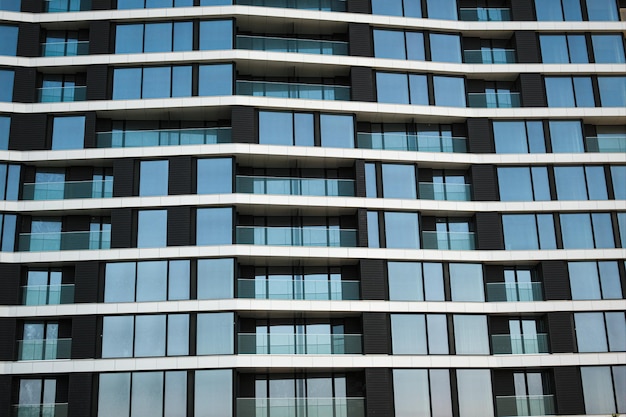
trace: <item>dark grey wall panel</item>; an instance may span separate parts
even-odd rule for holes
[[[250,107],[236,106],[232,108],[231,118],[232,122],[232,141],[235,143],[258,143],[258,133],[257,116],[254,108]]]
[[[20,264],[0,264],[0,305],[16,305],[20,304],[19,294],[20,290]]]
[[[95,358],[97,335],[96,327],[97,321],[95,314],[94,316],[75,316],[72,320],[72,352],[71,359],[84,359]]]
[[[494,145],[490,123],[489,119],[483,118],[473,118],[467,120],[468,140],[468,151],[471,153],[494,153]]]
[[[512,19],[516,21],[531,21],[535,20],[535,17],[533,0],[514,0],[510,2],[511,6]]]
[[[515,396],[515,389],[513,377],[511,370],[495,370],[492,372],[493,390],[494,395],[499,396]]]
[[[567,300],[571,299],[571,295],[569,281],[569,276],[566,262],[556,260],[554,261],[545,261],[540,263],[540,270],[543,280],[544,295],[546,300]]]
[[[578,367],[556,367],[554,370],[554,376],[557,412],[560,415],[585,415],[585,410],[584,405],[581,379]]]
[[[12,117],[9,146],[10,150],[44,150],[47,148],[46,143],[47,117],[45,114],[13,114]]]
[[[92,387],[94,375],[90,373],[77,373],[69,375],[68,394],[68,417],[85,417],[91,415],[92,407]]]
[[[572,313],[568,312],[556,312],[547,314],[548,322],[548,332],[550,340],[551,353],[570,353],[575,352],[574,332],[573,319]]]
[[[472,165],[470,170],[472,181],[472,195],[474,201],[498,201],[498,193],[496,175],[496,168],[492,165]]]
[[[122,159],[113,161],[113,174],[114,178],[113,185],[113,197],[127,197],[133,195],[134,187],[134,160],[130,159]]]
[[[390,346],[391,348],[390,339],[391,341],[389,316],[385,313],[363,313],[362,319],[363,321],[363,344],[364,354],[389,354],[391,351]]]
[[[109,21],[95,21],[90,23],[89,32],[89,54],[107,54],[115,51],[110,50],[111,24]]]
[[[373,259],[362,259],[359,264],[360,268],[361,296],[363,300],[384,300],[388,299],[388,290],[386,268],[385,261]]]
[[[21,5],[21,11],[26,12],[38,13],[43,11],[42,7],[44,2],[40,0],[22,0]]]
[[[190,156],[184,156],[180,157],[174,157],[169,159],[169,171],[168,194],[171,195],[183,195],[192,193],[192,160]]]
[[[87,68],[86,79],[87,90],[86,93],[87,100],[105,100],[109,98],[108,79],[108,67],[105,65],[92,65]]]
[[[17,324],[16,319],[12,318],[0,318],[0,361],[12,361],[16,359],[15,355],[16,339],[16,328]]]
[[[19,23],[19,32],[17,48],[17,55],[27,57],[36,57],[40,56],[40,28],[39,24],[23,23]]]
[[[357,219],[358,247],[368,247],[368,235],[367,228],[368,230],[367,217],[367,211],[364,209],[357,209]]]
[[[500,250],[504,249],[504,243],[502,229],[502,222],[500,213],[490,212],[485,213],[476,213],[475,217],[477,241],[477,249],[482,250]]]
[[[75,271],[75,294],[74,298],[76,303],[94,303],[98,302],[99,269],[99,262],[95,261],[89,262],[80,262],[76,264]]]
[[[347,3],[347,11],[351,13],[363,13],[367,14],[371,13],[370,2],[369,0],[348,0]]]
[[[376,101],[374,81],[374,72],[371,68],[361,67],[351,67],[351,93],[353,101],[374,102]]]
[[[522,100],[522,107],[546,107],[547,103],[543,81],[541,74],[520,74],[519,79],[520,89]]]
[[[95,131],[96,127],[96,112],[91,112],[86,114],[85,126],[85,130],[84,147],[87,148],[96,148],[96,135]]]
[[[129,248],[133,246],[131,229],[132,229],[132,209],[116,209],[111,211],[111,248]]]
[[[113,5],[113,4],[112,0],[91,0],[91,9],[94,10],[107,10],[112,9]]]
[[[192,244],[191,239],[191,207],[168,207],[167,226],[167,246],[187,246]]]
[[[349,54],[352,56],[356,56],[373,57],[374,55],[372,33],[368,24],[354,23],[349,23]]]
[[[386,417],[393,416],[393,398],[392,373],[390,369],[381,369],[377,368],[373,369],[365,369],[366,403],[367,417]]]
[[[0,375],[0,416],[7,416],[11,415],[10,410],[11,403],[12,383],[12,375]]]
[[[356,160],[355,163],[355,196],[360,197],[366,197],[366,191],[365,168],[365,164],[363,160]]]
[[[36,92],[37,72],[35,68],[16,68],[14,72],[14,78],[13,101],[23,103],[32,103],[36,102]]]
[[[532,31],[517,31],[514,35],[514,40],[517,57],[517,62],[522,63],[541,63],[538,40],[536,33]]]

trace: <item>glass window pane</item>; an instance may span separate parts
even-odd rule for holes
[[[420,249],[419,227],[418,213],[384,212],[386,246],[386,248]]]
[[[622,393],[626,392],[626,366],[612,366],[613,374],[614,385],[614,389],[616,393]],[[617,403],[617,407],[618,411],[622,413],[626,411],[626,397],[621,395],[616,395]]]
[[[617,11],[616,6],[615,0],[586,0],[587,9],[589,21],[615,21],[619,20]]]
[[[612,225],[611,216],[609,213],[591,213],[595,244],[595,248],[615,248],[615,242]]]
[[[149,67],[143,69],[143,74],[142,97],[145,98],[163,98],[171,96],[171,67]]]
[[[189,315],[185,314],[171,314],[167,316],[168,323],[167,326],[167,356],[174,356],[189,355]]]
[[[489,370],[475,369],[477,370],[457,370],[457,385],[459,400],[459,415],[463,417],[481,417],[494,415],[491,379],[491,374]]]
[[[539,232],[539,245],[541,249],[556,249],[556,234],[554,224],[554,219],[552,214],[538,214],[537,217],[537,228]]]
[[[207,208],[207,209],[197,209],[196,245],[224,245],[231,244],[233,239],[233,210],[230,208]]]
[[[420,314],[391,314],[391,321],[392,347],[392,354],[427,354],[426,331],[426,327],[425,316]]]
[[[233,49],[233,25],[232,20],[219,20],[217,21],[208,21],[200,22],[199,47],[200,50],[228,50]]]
[[[193,22],[174,22],[174,30],[173,51],[191,51],[193,48]]]
[[[137,248],[167,247],[167,210],[143,210],[138,212],[137,243]]]
[[[390,300],[424,301],[422,278],[422,271],[420,263],[408,262],[388,262],[388,276],[389,294]]]
[[[145,25],[144,52],[148,53],[151,52],[168,52],[172,51],[172,43],[173,28],[172,23],[150,23]]]
[[[423,33],[417,32],[405,32],[406,42],[407,58],[410,60],[425,60],[424,37]]]
[[[105,283],[104,302],[131,302],[135,300],[135,262],[127,262],[125,263],[107,263],[105,271]]]
[[[595,103],[593,91],[590,77],[573,77],[573,82],[576,99],[576,107],[595,107]]]
[[[405,40],[404,32],[400,31],[380,30],[373,30],[374,48],[374,56],[378,58],[406,59]]]
[[[144,315],[136,317],[135,330],[135,357],[165,356],[166,321],[166,315]]]
[[[197,162],[197,194],[212,194],[233,193],[233,158],[211,158],[209,159],[199,159]]]
[[[165,160],[160,161],[140,161],[140,170],[139,193],[140,196],[159,196],[168,195],[169,162]]]
[[[563,6],[563,12],[566,21],[582,21],[582,14],[580,4],[580,0],[562,0]]]
[[[600,166],[591,166],[585,167],[585,171],[587,182],[587,186],[590,200],[604,200],[608,199],[608,195],[604,167]]]
[[[564,20],[560,0],[535,0],[535,7],[537,19],[539,21],[560,21]]]
[[[377,101],[381,103],[409,104],[408,78],[406,74],[382,73],[377,71],[376,76]]]
[[[234,354],[234,318],[233,313],[211,313],[209,314],[198,314],[197,319],[197,355]]]
[[[354,120],[353,116],[323,114],[320,117],[320,125],[321,147],[342,148],[354,148]]]
[[[395,417],[430,416],[430,397],[429,388],[428,371],[423,369],[393,369],[393,383],[394,401]]]
[[[444,301],[445,297],[443,279],[443,267],[441,263],[423,263],[423,270],[425,295],[425,299],[429,301]]]
[[[232,406],[233,401],[232,382],[232,370],[203,370],[195,371],[195,388],[194,403],[195,417],[233,417]]]
[[[452,301],[484,301],[484,289],[482,264],[463,264],[451,263],[449,265],[451,292]]]
[[[113,416],[128,417],[130,409],[130,400],[131,378],[130,373],[104,373],[99,375],[98,413],[98,417],[108,417]]]
[[[10,70],[0,70],[0,102],[11,102],[13,98],[14,71]]]
[[[554,172],[558,200],[587,200],[587,190],[584,171],[582,165],[577,167],[554,167]]]
[[[545,83],[548,107],[575,107],[576,103],[575,103],[572,79],[569,77],[545,77]]]
[[[549,121],[549,129],[551,138],[552,152],[557,153],[575,153],[584,152],[582,129],[580,122],[576,121]]]
[[[624,312],[606,312],[606,324],[608,336],[609,350],[613,352],[621,352],[626,351],[626,320]]]
[[[398,198],[413,199],[417,198],[415,168],[413,165],[390,164],[382,164],[382,172],[383,192],[384,198]]]
[[[192,66],[174,66],[172,69],[172,88],[171,97],[192,97]]]
[[[508,121],[502,122],[498,121],[494,121],[493,124],[494,137],[496,153],[528,153],[528,147],[526,133],[526,128],[524,122],[518,122]]]
[[[215,65],[200,65],[199,70],[199,75],[198,96],[218,96],[233,95],[233,69],[231,64],[217,64]]]
[[[461,53],[461,44],[459,35],[445,34],[440,34],[430,33],[431,55],[431,60],[435,62],[447,62],[458,63],[462,62]]]
[[[8,149],[11,118],[10,117],[0,116],[0,150],[6,150]]]
[[[162,301],[167,300],[167,261],[147,261],[145,262],[138,262],[137,267],[137,290],[136,301]]]
[[[527,215],[503,215],[502,217],[505,245],[506,250],[532,250],[539,249],[535,219],[534,215],[531,214]]]
[[[372,0],[371,4],[372,10],[372,14],[378,15],[382,15],[403,16],[403,9],[402,5],[403,1],[401,0]]]
[[[456,0],[427,0],[427,8],[428,18],[433,19],[453,20],[457,20],[457,7]]]
[[[141,98],[141,90],[142,68],[115,68],[113,76],[113,92],[112,97],[114,100],[119,99],[137,99]]]
[[[591,36],[595,61],[597,63],[625,63],[624,45],[622,36],[609,34],[592,34]]]
[[[611,166],[611,175],[613,186],[614,196],[616,200],[626,200],[626,165],[621,166]]]
[[[568,63],[570,62],[568,54],[566,35],[539,35],[542,59],[542,63]]]
[[[608,77],[598,76],[598,82],[601,105],[604,107],[626,107],[626,77]]]
[[[284,145],[288,146],[293,145],[293,115],[289,112],[271,112],[259,111],[259,144],[265,144]]]
[[[605,262],[598,262],[600,274],[600,284],[602,292],[602,299],[622,299],[622,291],[618,267],[617,262],[607,261]]]
[[[366,197],[373,198],[377,198],[378,196],[377,189],[376,168],[374,163],[365,163],[365,171],[366,193]]]
[[[449,352],[447,321],[446,315],[442,314],[429,314],[427,317],[428,347],[429,354],[448,354]]]
[[[411,104],[416,105],[429,105],[428,91],[427,78],[425,75],[409,74],[410,101]]]
[[[380,248],[379,222],[379,217],[378,212],[367,211],[367,216],[368,240],[368,247],[373,248]]]
[[[314,135],[315,131],[313,114],[307,113],[294,113],[293,117],[294,119],[294,126],[295,146],[314,146]],[[331,125],[333,121],[325,120],[324,126],[327,127]],[[338,119],[334,121],[341,123]],[[324,138],[322,138],[322,145],[324,142]],[[353,127],[349,127],[349,129],[353,129]],[[348,147],[353,147],[352,145]],[[340,144],[342,141],[339,141]]]
[[[134,372],[132,375],[132,402],[131,413],[132,417],[153,417],[162,415],[163,399],[163,372]]]
[[[560,217],[562,233],[563,245],[563,249],[574,249],[593,248],[594,246],[591,224],[589,214],[561,214]]]
[[[601,299],[601,295],[597,269],[597,264],[594,262],[569,262],[568,266],[571,292],[572,296],[572,300]]]
[[[435,105],[439,106],[462,107],[466,107],[465,94],[465,82],[463,78],[458,77],[438,76],[434,76]]]
[[[85,120],[85,116],[75,116],[71,117],[54,117],[53,122],[52,145],[52,150],[71,149],[80,149],[84,148]]]
[[[203,259],[198,261],[197,268],[197,299],[229,299],[234,297],[234,259]]]
[[[169,261],[169,284],[168,300],[187,300],[190,296],[190,261],[186,260],[181,260],[177,261]]]
[[[2,42],[0,42],[0,55],[12,56],[16,56],[17,48],[18,31],[18,27],[16,26],[0,25],[0,39],[2,39]]]
[[[575,313],[574,316],[577,342],[578,346],[578,352],[606,352],[608,351],[606,334],[604,324],[603,313]]]
[[[591,415],[602,414],[609,414],[615,412],[615,406],[613,385],[611,375],[611,368],[608,366],[603,366],[599,367],[580,367],[585,408],[586,413]]]
[[[103,317],[103,324],[102,347],[102,358],[117,357],[133,357],[134,320],[133,316],[114,316],[112,317]]]
[[[586,40],[584,35],[567,35],[567,40],[569,48],[570,63],[589,63],[589,58],[587,48]]]
[[[531,180],[530,171],[528,167],[506,167],[508,168],[499,167],[497,171],[500,196],[500,201],[533,201],[533,192]]]
[[[457,354],[490,354],[489,347],[487,324],[486,316],[480,315],[454,315],[453,319],[454,327],[455,348]]]
[[[547,169],[546,167],[532,167],[531,169],[533,185],[533,189],[534,199],[537,201],[547,201],[551,200],[551,195]]]
[[[165,373],[165,392],[164,413],[164,417],[182,417],[185,413],[187,409],[187,371],[171,371]]]

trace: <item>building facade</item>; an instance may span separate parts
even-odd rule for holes
[[[626,415],[626,71],[624,43],[626,4],[623,0],[234,0],[39,0],[0,0],[0,417],[465,417]]]

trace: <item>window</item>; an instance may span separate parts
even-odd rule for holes
[[[581,166],[569,167],[555,166],[554,173],[558,200],[604,200],[608,199],[608,195],[605,176],[604,167],[600,166],[589,166],[583,167]]]
[[[485,301],[483,274],[482,265],[480,264],[450,263],[449,268],[451,295],[451,301]]]
[[[579,0],[535,0],[535,7],[537,19],[539,21],[582,21],[582,14]]]
[[[168,195],[169,162],[165,159],[160,161],[140,161],[139,194],[141,196],[161,196]]]
[[[428,18],[433,19],[453,20],[457,20],[457,5],[456,0],[426,0]]]
[[[232,244],[233,240],[233,208],[209,208],[197,209],[196,222],[197,220],[196,231],[196,245],[223,245]]]
[[[197,261],[197,299],[229,299],[234,297],[234,289],[235,261],[232,259],[203,259]]]
[[[453,416],[452,407],[450,381],[450,371],[446,369],[393,369],[393,384],[395,417],[412,417],[416,416],[431,417]]]
[[[465,86],[465,79],[460,77],[438,76],[433,76],[435,99],[435,105],[439,106],[462,107],[466,107]]]
[[[467,354],[482,354],[486,355],[490,354],[488,333],[487,324],[487,317],[483,315],[453,315],[454,333],[454,338],[456,353],[460,355]]]
[[[604,34],[592,34],[591,37],[593,48],[594,58],[596,63],[625,63],[624,45],[622,35]]]
[[[548,171],[546,167],[534,167],[498,167],[497,172],[499,189],[500,201],[545,201],[551,199],[548,177]]]
[[[142,210],[138,212],[137,241],[137,247],[140,248],[167,247],[167,210]]]
[[[19,195],[20,179],[20,165],[0,163],[0,200],[17,200]]]
[[[448,342],[447,321],[445,315],[441,314],[391,314],[392,354],[449,354]]]
[[[11,70],[0,69],[0,102],[11,102],[13,98],[13,90],[14,76],[14,72]]]
[[[412,17],[422,17],[421,0],[372,0],[371,4],[372,10],[372,14]]]
[[[123,1],[118,1],[117,8],[120,9],[130,9],[153,8],[185,7],[190,7],[194,5],[194,0],[125,0]],[[225,0],[224,2],[218,4],[232,4]],[[213,0],[217,2],[219,0]]]
[[[595,313],[574,313],[574,319],[578,352],[621,352],[626,351],[626,321],[624,312],[617,312]]]
[[[493,128],[495,147],[496,153],[546,153],[543,125],[541,121],[493,121]],[[580,141],[582,145],[582,131],[578,123],[581,133],[581,137]]]
[[[0,251],[11,252],[13,251],[15,246],[16,226],[17,216],[10,214],[4,214],[0,213]]]
[[[614,299],[619,299],[623,298],[619,271],[617,262],[613,261],[604,261],[602,262],[568,262],[569,279],[572,297],[572,300]]]
[[[414,165],[388,164],[382,164],[382,175],[383,197],[388,198],[396,198],[413,199],[417,198],[416,175],[416,169]]]
[[[194,403],[195,417],[233,417],[233,371],[228,369],[221,370],[203,370],[195,371],[195,388]]]
[[[21,0],[0,0],[0,10],[11,11],[19,12],[21,9]]]
[[[439,263],[396,262],[388,262],[387,266],[387,270],[389,290],[389,298],[393,301],[445,301],[443,265]]]
[[[17,48],[18,31],[18,27],[16,26],[0,25],[0,38],[2,41],[0,44],[0,55],[12,56],[16,56]]]
[[[320,114],[320,127],[321,147],[338,148],[354,148],[354,116],[340,115]]]
[[[618,77],[610,77],[598,76],[598,83],[600,96],[601,107],[626,107],[626,76]]]
[[[218,96],[233,95],[233,66],[230,64],[215,64],[213,65],[200,65],[199,68],[198,91],[198,96]]]
[[[621,166],[611,166],[610,168],[612,181],[613,185],[614,197],[617,200],[626,200],[626,165]]]
[[[616,213],[618,225],[621,244],[622,248],[626,247],[626,212]]]
[[[274,112],[259,111],[259,144],[266,144],[292,146],[315,146],[315,130],[314,115],[310,113]],[[342,115],[320,114],[320,126],[321,146],[326,147],[354,148],[354,117],[350,115]]]
[[[234,325],[235,319],[233,313],[204,313],[197,315],[197,338],[196,351],[197,355],[226,354],[234,354]]]
[[[410,32],[383,30],[378,30],[373,30],[374,46],[374,56],[378,58],[404,59],[415,60],[425,60],[424,35],[420,32]]]
[[[425,105],[429,105],[427,79],[426,75],[376,72],[376,78],[377,97],[378,102],[385,103]]]
[[[626,412],[626,400],[623,394],[626,390],[626,366],[622,365],[620,366],[607,366],[585,367],[580,367],[585,408],[586,413],[590,415],[596,415],[618,413],[622,413]]]
[[[418,213],[390,212],[384,212],[381,217],[384,222],[385,238],[385,247],[389,248],[416,249],[420,248],[419,228]],[[370,213],[378,214],[374,212],[368,212],[368,231],[371,231],[370,237],[373,239],[369,241],[369,247],[379,247],[379,240],[374,240],[378,235],[378,222],[374,222],[374,216],[370,216]]]
[[[51,408],[53,409],[57,403],[61,404],[67,402],[67,379],[60,376],[56,378],[19,378],[19,384],[18,406],[23,406],[16,410],[16,415],[27,414],[32,414],[32,410],[39,412],[42,408],[46,411]],[[41,407],[43,405],[47,406],[45,408]]]
[[[197,194],[212,194],[233,193],[233,158],[209,158],[207,159],[197,159]]]
[[[429,36],[430,41],[431,61],[438,62],[445,62],[458,63],[462,62],[461,51],[461,43],[459,35],[451,34],[441,34],[431,33]],[[439,4],[443,3],[441,0],[436,3]]]
[[[564,249],[611,248],[615,247],[611,217],[609,213],[569,213],[565,214],[560,214],[560,219]]]
[[[542,61],[544,63],[589,63],[586,41],[584,35],[540,35],[539,38],[541,47]]]
[[[577,153],[584,152],[582,127],[579,121],[551,121],[549,123],[549,130],[552,149],[552,153]]]
[[[52,149],[55,150],[78,149],[84,148],[85,124],[85,116],[57,116],[53,118],[52,127]]]
[[[595,102],[592,88],[591,77],[545,77],[545,83],[548,107],[595,107]]]
[[[171,67],[122,68],[118,68],[114,69],[113,78],[113,99],[165,98],[170,97],[188,97],[192,95],[191,82],[192,66],[173,66]]]
[[[552,214],[508,214],[502,216],[505,246],[505,250],[525,250],[548,249],[556,249],[555,231],[553,218]]]
[[[9,147],[9,139],[11,120],[11,116],[0,116],[0,150],[7,150]]]
[[[456,374],[458,397],[459,415],[465,417],[481,417],[494,415],[493,404],[493,399],[491,379],[491,374],[489,370],[479,369],[464,370],[458,369]]]
[[[223,20],[221,21],[206,21],[200,22],[199,39],[199,50],[224,50],[233,49],[233,20]]]
[[[585,0],[586,4],[589,21],[618,21],[619,19],[615,0]]]

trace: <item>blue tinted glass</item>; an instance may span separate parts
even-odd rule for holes
[[[611,166],[611,176],[613,185],[614,195],[616,200],[626,200],[626,164],[621,166]]]
[[[368,211],[367,214],[368,243],[368,247],[373,248],[380,248],[379,222],[379,217],[377,212]]]
[[[113,81],[113,99],[136,99],[141,98],[141,84],[142,72],[141,68],[118,68],[114,70]]]
[[[428,91],[427,80],[427,76],[425,75],[409,74],[410,100],[411,104],[418,105],[429,105]]]
[[[571,292],[573,300],[594,299],[601,299],[600,284],[599,286],[597,263],[595,262],[569,262],[568,266]]]
[[[510,250],[528,250],[539,249],[539,245],[538,240],[535,216],[531,214],[523,215],[519,215],[503,215],[502,218],[505,245],[505,249]]]
[[[589,61],[587,50],[586,40],[584,35],[568,35],[567,39],[569,47],[570,63],[588,63]]]
[[[197,299],[224,299],[233,298],[234,290],[234,265],[235,263],[233,259],[204,259],[198,260],[197,271]]]
[[[457,7],[456,0],[427,0],[427,8],[428,18],[433,19],[457,20]]]
[[[419,228],[418,216],[417,213],[384,212],[386,248],[393,248],[420,249]]]
[[[537,19],[539,21],[562,21],[563,17],[560,0],[535,0],[535,7]]]
[[[570,77],[545,77],[545,83],[548,107],[575,107],[574,93],[573,89],[572,80]]]
[[[105,271],[105,283],[104,302],[131,302],[135,301],[135,280],[136,266],[135,262],[124,262],[122,263],[107,263]]]
[[[556,249],[556,234],[554,224],[554,219],[552,214],[541,214],[537,216],[537,228],[539,232],[539,243],[541,249]]]
[[[160,8],[171,7],[172,5],[173,0],[145,0],[146,2],[145,7],[148,8]]]
[[[143,210],[138,212],[137,243],[137,248],[142,248],[167,247],[167,210]]]
[[[16,225],[17,217],[16,215],[11,215],[7,214],[3,215],[0,214],[0,221],[4,218],[3,226],[3,230],[0,230],[2,233],[0,240],[2,243],[0,250],[8,252],[14,250],[15,246]]]
[[[206,208],[206,209],[197,209],[196,245],[223,245],[232,243],[233,229],[233,210],[230,208]]]
[[[579,249],[594,248],[592,228],[589,214],[584,213],[582,214],[575,213],[577,214],[561,214],[560,216],[563,244],[563,249]]]
[[[410,60],[425,60],[424,39],[424,35],[419,32],[406,32],[406,40],[407,58]]]
[[[233,175],[233,159],[229,158],[212,158],[208,159],[199,159],[197,162],[197,194],[209,194],[232,193],[233,189],[232,179]]]
[[[603,77],[599,76],[598,81],[601,105],[604,107],[626,107],[626,77]]]
[[[151,23],[145,25],[144,52],[167,52],[172,51],[172,23]]]
[[[366,163],[365,166],[366,193],[366,197],[375,198],[377,197],[377,188],[376,171],[375,164],[371,163]]]
[[[591,215],[594,235],[595,245],[596,248],[615,248],[615,242],[612,225],[611,216],[609,213],[592,213]]]
[[[0,0],[0,10],[12,11],[19,12],[21,8],[21,0]]]
[[[193,49],[193,22],[175,22],[174,25],[174,30],[173,51],[189,51]]]
[[[228,64],[220,64],[218,65],[201,65],[199,68],[199,77],[198,96],[208,96],[233,95],[233,72],[232,65]]]
[[[289,112],[269,112],[259,111],[259,143],[262,144],[287,145],[288,146],[293,145],[293,115]]]
[[[233,324],[234,320],[233,313],[211,313],[207,314],[198,314],[197,319],[197,355],[218,354],[230,354],[234,353],[234,328]]]
[[[320,119],[320,123],[321,147],[347,148],[354,148],[354,121],[353,116],[321,114]]]
[[[603,315],[602,313],[575,313],[574,315],[576,335],[578,348],[578,352],[607,352],[607,341]]]
[[[494,137],[496,153],[528,153],[528,147],[526,134],[526,130],[524,122],[505,121],[505,122],[494,121],[493,124]]]
[[[444,34],[438,34],[430,33],[431,56],[431,60],[437,62],[449,62],[458,63],[462,62],[461,53],[460,37],[458,35]]]
[[[582,21],[582,13],[580,5],[580,0],[562,0],[563,6],[563,12],[566,21]]]
[[[143,69],[143,74],[142,97],[145,98],[162,98],[171,96],[171,67],[149,67]]]
[[[590,21],[615,21],[619,20],[615,0],[586,0],[587,9],[588,17]]]
[[[307,113],[294,113],[294,126],[295,146],[314,146],[314,135],[315,137],[314,119],[313,114]],[[322,121],[323,119],[322,127],[326,128],[333,125],[333,123],[341,124],[342,120],[332,120],[321,116]],[[345,128],[349,128],[348,132],[354,128],[346,126],[342,126]],[[344,142],[343,140],[336,141],[337,144]],[[348,133],[343,137],[347,140]],[[322,144],[324,144],[324,135],[322,138]],[[350,138],[350,144],[354,141]],[[338,134],[334,135],[338,137]],[[347,147],[353,147],[352,145]]]
[[[144,0],[126,0],[122,1],[118,1],[117,4],[117,8],[120,9],[139,9],[144,8]]]
[[[618,225],[621,244],[621,247],[624,248],[626,247],[626,213],[622,212],[623,213],[617,213]]]
[[[408,78],[406,74],[383,73],[377,72],[376,77],[377,101],[381,103],[409,104]]]
[[[484,288],[482,264],[463,264],[451,263],[449,265],[451,292],[451,301],[484,301]]]
[[[161,196],[168,195],[169,162],[165,160],[160,161],[140,161],[140,171],[139,194],[141,196]]]
[[[573,77],[573,81],[577,107],[595,107],[595,103],[591,81],[591,77]]]
[[[584,171],[582,165],[577,167],[554,167],[555,183],[556,181],[557,198],[560,200],[588,200]]]
[[[569,63],[567,43],[565,35],[540,35],[540,41],[542,60],[543,63]]]
[[[0,70],[0,102],[11,102],[13,98],[13,94],[14,72],[11,70]]]
[[[231,20],[225,20],[221,21],[208,21],[200,22],[200,29],[199,50],[227,50],[233,48],[233,24]]]
[[[426,328],[425,315],[421,314],[391,314],[391,321],[392,349],[392,354],[428,354],[427,347]]]
[[[194,399],[194,417],[233,417],[233,370],[229,369],[222,370],[201,370],[195,371],[195,380],[194,388],[195,392]]]
[[[584,152],[582,132],[582,128],[580,122],[576,121],[549,121],[549,128],[553,153],[573,153]]]
[[[232,0],[200,0],[200,6],[222,5],[228,5],[233,4]]]
[[[533,192],[529,167],[517,167],[503,168],[501,167],[497,170],[500,195],[500,201],[533,201]]]
[[[15,56],[17,51],[18,26],[12,26],[0,25],[0,39],[2,39],[2,42],[0,42],[0,55]]]
[[[412,165],[390,164],[382,164],[383,197],[388,198],[398,198],[413,199],[417,198],[415,178],[415,167]]]
[[[403,4],[402,0],[372,0],[371,2],[372,14],[385,15],[399,16],[403,16]]]
[[[389,294],[390,300],[399,300],[424,301],[424,296],[421,264],[412,262],[388,262],[388,269]]]
[[[172,69],[172,90],[171,97],[191,97],[192,93],[192,66],[174,66]]]
[[[373,30],[374,46],[374,56],[378,58],[406,59],[405,42],[405,37],[404,32],[400,31],[378,30]]]
[[[622,36],[618,35],[603,35],[595,34],[591,36],[595,61],[597,63],[625,63],[624,45]]]
[[[435,105],[439,106],[462,107],[466,107],[465,94],[465,83],[463,78],[458,77],[434,76]]]
[[[534,199],[537,201],[544,201],[551,200],[550,186],[549,185],[547,169],[546,167],[532,167],[531,170],[533,183],[533,187]]]
[[[116,28],[116,35],[115,52],[120,54],[125,53],[139,53],[143,52],[143,34],[144,24],[135,24],[133,25],[118,25]]]
[[[85,116],[76,116],[74,117],[55,117],[53,120],[52,147],[53,150],[60,149],[82,149],[84,146],[85,122]]]
[[[4,150],[8,149],[11,118],[7,116],[0,116],[0,150]]]
[[[546,152],[544,132],[543,127],[543,123],[540,121],[527,121],[526,124],[530,153],[544,153]]]
[[[414,17],[418,18],[422,17],[421,2],[421,0],[404,0],[404,16],[407,17]]]
[[[600,166],[591,166],[589,167],[585,167],[585,170],[587,182],[587,186],[590,200],[604,200],[608,199],[608,195],[604,167]]]

